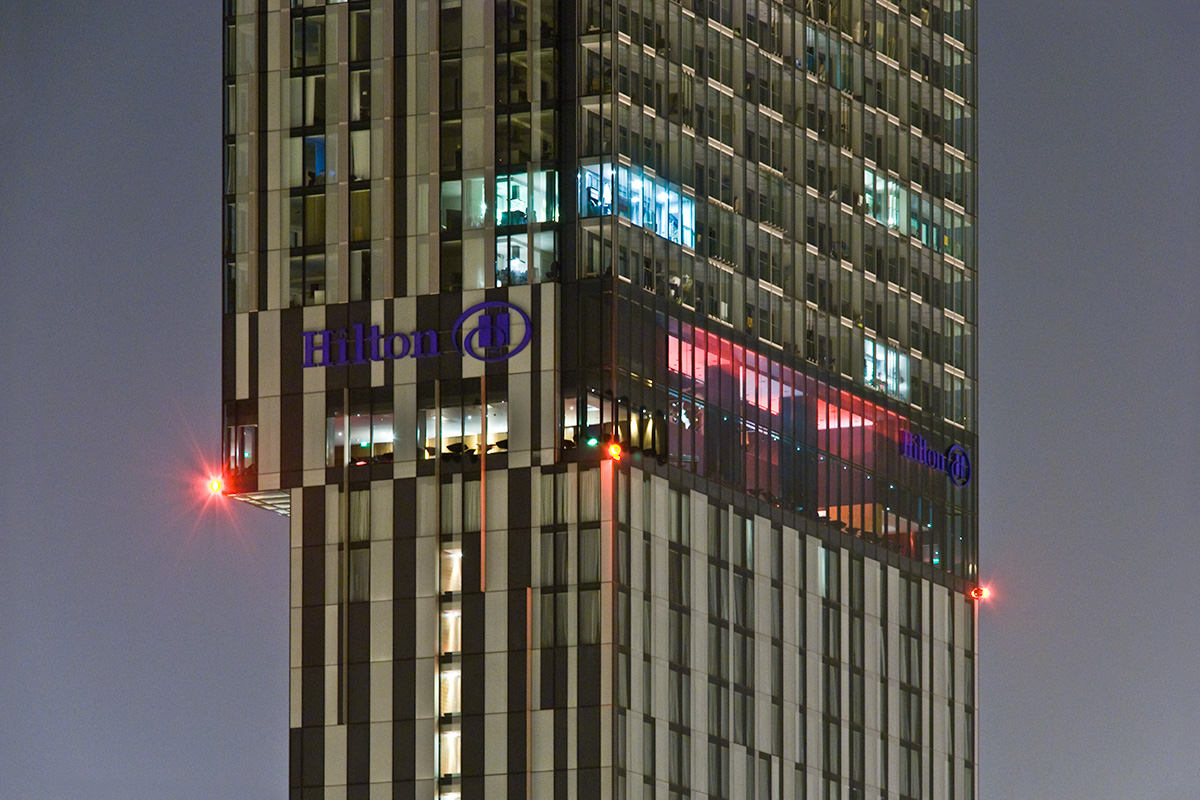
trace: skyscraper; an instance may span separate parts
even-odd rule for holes
[[[224,472],[230,494],[291,516],[291,785],[293,798],[630,798],[974,799],[977,503],[971,463],[976,451],[975,39],[972,0],[511,0],[396,3],[392,0],[225,0]]]

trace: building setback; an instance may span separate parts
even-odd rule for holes
[[[975,39],[973,0],[443,0],[439,2],[224,0],[224,478],[230,494],[291,517],[290,786],[295,800],[714,799],[974,800],[976,793],[976,617],[971,592],[977,585]]]

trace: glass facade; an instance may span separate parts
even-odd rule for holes
[[[976,255],[974,0],[512,0],[407,4],[386,0],[224,0],[223,436],[227,486],[235,496],[291,515],[291,788],[297,796],[677,798],[975,798],[975,614],[969,591],[977,584]]]

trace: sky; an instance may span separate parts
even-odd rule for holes
[[[220,332],[220,4],[157,0],[7,0],[0,28],[0,584],[0,799],[287,798],[287,521],[262,510],[206,501],[198,486],[219,454]],[[1193,613],[1200,476],[1200,134],[1199,4],[1191,0],[1098,3],[1093,0],[976,0],[980,6],[980,445],[976,463],[981,501],[981,573],[994,595],[981,610],[979,711],[981,800],[1136,798],[1193,800],[1200,795],[1199,614]]]

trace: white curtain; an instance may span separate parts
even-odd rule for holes
[[[461,713],[461,671],[457,669],[449,669],[441,672],[440,677],[440,710],[441,714]]]
[[[463,483],[463,531],[478,531],[482,530],[481,508],[482,504],[480,481],[468,481]]]
[[[350,491],[349,528],[349,542],[359,542],[370,541],[370,495],[368,490]]]
[[[439,776],[459,775],[461,771],[461,736],[459,731],[443,731],[439,737],[440,750],[439,757]]]
[[[349,554],[349,584],[348,588],[350,601],[366,601],[370,599],[370,550],[365,548],[351,550]]]
[[[579,583],[592,583],[599,582],[601,578],[601,539],[599,530],[592,529],[590,530],[580,530],[578,535],[579,549],[578,557],[579,561]]]
[[[461,549],[442,550],[441,563],[441,589],[443,593],[461,591],[462,562],[462,553]]]
[[[579,491],[580,509],[579,518],[580,522],[599,521],[601,512],[601,496],[600,469],[589,469],[578,472],[579,482]]]
[[[455,609],[442,612],[441,619],[441,653],[444,654],[457,652],[461,650],[461,611]]]
[[[578,638],[579,644],[597,644],[600,640],[600,590],[587,590],[579,592],[579,634]]]

